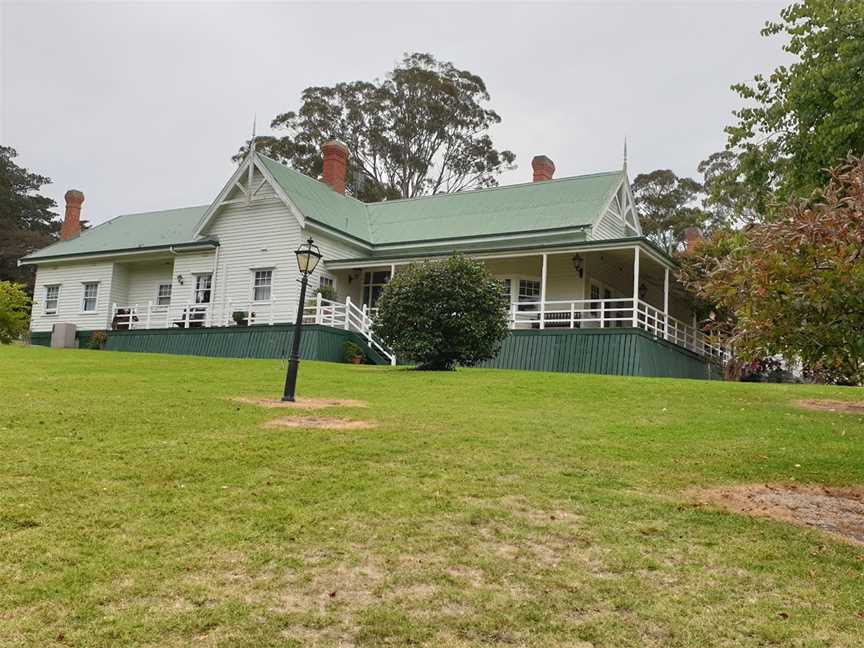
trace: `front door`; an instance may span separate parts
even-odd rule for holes
[[[390,279],[390,270],[385,271],[368,271],[364,272],[362,299],[362,303],[370,308],[374,308],[379,298]]]

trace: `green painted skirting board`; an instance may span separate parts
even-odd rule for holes
[[[514,331],[504,341],[500,352],[494,360],[483,363],[481,367],[561,372],[708,379],[718,379],[722,376],[719,367],[686,350],[654,337],[639,329],[615,329],[579,329]],[[294,326],[280,324],[271,326],[229,327],[190,329],[163,329],[109,332],[107,350],[246,358],[284,358],[290,348]],[[307,325],[301,341],[301,358],[341,362],[344,342],[350,340],[362,347],[372,363],[387,364],[384,359],[370,350],[363,339],[355,333],[320,325]],[[51,333],[32,333],[32,344],[49,345]],[[79,331],[79,346],[88,347],[91,331]]]
[[[514,331],[503,342],[501,351],[495,359],[482,363],[481,367],[578,373],[706,379],[720,379],[722,373],[719,367],[692,352],[654,337],[640,329],[622,328],[605,329],[577,329]]]
[[[130,331],[109,331],[106,349],[115,351],[161,353],[243,358],[286,358],[293,340],[294,325],[278,324],[270,326],[154,329]],[[300,352],[301,358],[337,362],[343,361],[343,344],[349,340],[363,348],[369,360],[376,364],[387,364],[382,357],[369,349],[364,340],[355,333],[321,325],[306,325],[303,329]],[[31,344],[50,345],[50,332],[31,333]],[[92,331],[78,331],[79,348],[88,348]]]

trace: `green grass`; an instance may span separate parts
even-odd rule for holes
[[[805,528],[693,506],[688,489],[730,484],[784,481],[861,485],[864,425],[858,416],[795,409],[793,398],[857,398],[859,392],[849,389],[473,370],[442,374],[308,362],[301,366],[299,389],[304,395],[363,399],[369,409],[320,410],[314,414],[376,421],[378,429],[348,431],[263,429],[261,423],[284,413],[230,402],[228,396],[279,396],[285,363],[36,348],[0,348],[0,645],[149,646],[421,645],[436,646],[859,646],[864,632],[864,551]]]

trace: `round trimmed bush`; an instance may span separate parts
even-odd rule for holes
[[[508,333],[507,320],[508,304],[500,285],[480,262],[458,255],[453,255],[447,259],[410,265],[400,269],[384,290],[377,304],[378,310],[374,330],[394,351],[399,358],[415,363],[420,369],[449,370],[458,366],[471,366],[495,356]]]

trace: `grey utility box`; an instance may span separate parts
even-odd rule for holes
[[[53,323],[51,339],[51,348],[78,348],[76,337],[76,325],[72,323]]]

